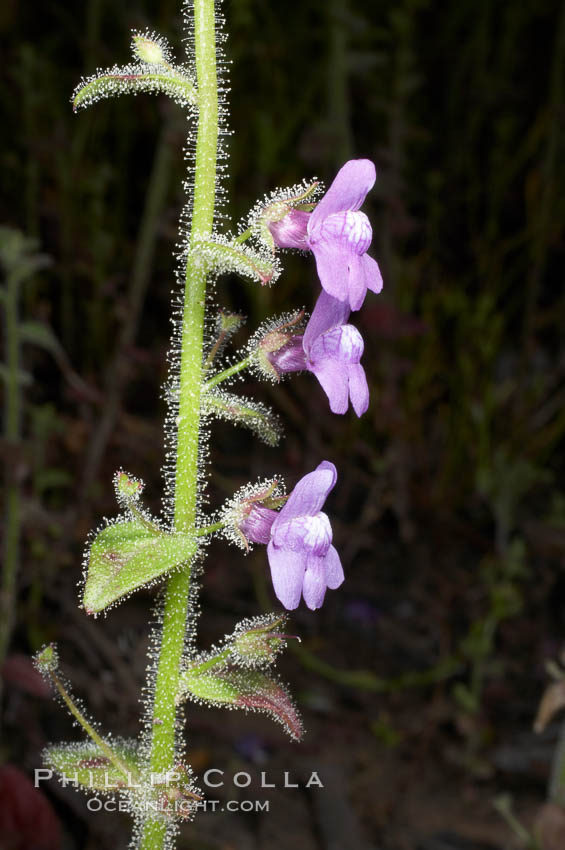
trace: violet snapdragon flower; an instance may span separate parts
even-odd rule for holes
[[[331,412],[343,415],[347,411],[350,399],[354,410],[358,417],[367,411],[369,400],[369,392],[365,373],[360,361],[364,348],[363,338],[357,328],[347,323],[350,313],[349,305],[344,301],[339,301],[322,290],[304,333],[303,346],[306,357],[306,368],[315,375],[329,399]]]
[[[322,290],[319,296],[311,317],[303,335],[293,335],[287,344],[267,355],[271,365],[278,374],[306,369],[315,375],[327,395],[332,413],[343,414],[347,411],[350,399],[357,417],[366,412],[369,402],[369,392],[365,373],[360,361],[364,348],[363,338],[357,328],[348,323],[350,309],[347,302],[337,300]]]
[[[323,604],[326,588],[335,589],[344,581],[344,574],[338,553],[332,544],[332,531],[328,517],[320,510],[338,478],[336,468],[331,462],[323,461],[314,471],[306,475],[297,483],[285,504],[279,512],[255,504],[238,528],[251,541],[265,543],[268,539],[267,551],[275,594],[284,607],[290,610],[296,609],[302,596],[307,606],[313,611]]]
[[[368,288],[378,294],[383,286],[381,273],[375,260],[366,253],[371,243],[372,229],[367,216],[359,210],[376,178],[375,166],[369,159],[360,159],[347,161],[311,214],[294,208],[282,219],[269,223],[270,232],[278,247],[292,247],[313,252],[321,285],[328,294],[341,301],[346,301],[352,310],[358,310],[362,305]]]

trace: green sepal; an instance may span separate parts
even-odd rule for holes
[[[113,603],[136,590],[153,582],[184,563],[192,560],[197,548],[197,539],[189,535],[158,532],[149,528],[142,521],[115,521],[96,534],[87,555],[87,574],[83,598],[83,604],[88,613],[98,613]]]
[[[121,788],[133,785],[139,772],[139,766],[137,756],[137,745],[135,741],[119,740],[113,743],[112,750],[121,769],[93,742],[61,744],[50,746],[43,752],[43,759],[46,765],[60,775],[62,779],[70,784],[76,783],[83,789],[110,794]]]
[[[203,412],[248,428],[252,431],[269,446],[276,446],[280,440],[282,432],[282,427],[278,418],[268,407],[260,402],[253,401],[221,390],[217,392],[209,391],[202,398]]]

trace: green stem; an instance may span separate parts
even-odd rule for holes
[[[248,228],[233,240],[234,243],[241,244],[251,237],[253,233],[252,229]]]
[[[227,660],[231,653],[231,649],[225,649],[219,654],[208,659],[204,662],[193,667],[190,667],[188,671],[191,675],[199,675],[204,673]]]
[[[194,0],[194,24],[195,54],[199,100],[192,224],[187,264],[182,331],[175,487],[175,525],[178,532],[194,530],[196,520],[199,467],[198,462],[205,298],[206,294],[206,270],[194,249],[197,240],[208,239],[212,231],[215,203],[218,132],[218,104],[214,0]],[[176,698],[180,666],[185,639],[191,571],[188,564],[168,579],[164,609],[163,628],[155,687],[150,768],[152,772],[164,772],[175,765]],[[145,824],[139,850],[161,850],[165,845],[168,830],[166,820],[149,817]]]
[[[210,389],[232,376],[249,367],[254,356],[250,355],[248,357],[223,371],[217,374],[203,385],[202,392],[206,392]]]
[[[131,767],[122,762],[112,749],[96,731],[79,710],[68,693],[61,681],[55,672],[51,671],[49,675],[61,697],[72,715],[110,761],[123,775],[127,779],[132,778],[139,781],[139,775],[133,771]]]
[[[224,528],[226,524],[224,521],[219,521],[211,525],[197,529],[196,529],[195,533],[197,537],[209,535]]]

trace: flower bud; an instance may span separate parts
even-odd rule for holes
[[[275,511],[261,505],[250,503],[243,507],[242,513],[244,515],[239,524],[239,529],[248,542],[252,542],[266,544],[269,542],[271,528],[276,515]]]
[[[239,329],[245,321],[245,317],[241,314],[231,313],[220,309],[217,315],[216,321],[218,332],[227,335],[231,335]]]
[[[143,481],[132,476],[120,469],[115,475],[114,480],[114,484],[117,498],[119,503],[128,503],[137,500],[143,491],[145,485]]]
[[[187,696],[194,700],[213,704],[217,703],[225,705],[235,705],[238,697],[238,686],[229,677],[225,675],[225,671],[195,672],[190,669],[181,674],[179,682],[179,693],[177,697],[177,703],[181,702]]]
[[[263,667],[271,664],[285,645],[286,640],[293,636],[280,633],[286,622],[286,617],[272,614],[266,617],[259,617],[252,620],[245,620],[235,628],[233,645],[234,655],[238,662],[247,667]]]
[[[262,204],[258,204],[250,218],[250,225],[256,237],[274,253],[275,247],[290,248],[297,248],[303,250],[308,250],[307,240],[308,236],[307,227],[311,211],[315,206],[313,199],[317,192],[319,183],[314,181],[309,184],[305,182],[286,189],[282,189],[272,193]]]
[[[289,208],[286,204],[287,210],[283,217],[276,219],[266,219],[267,225],[276,246],[283,248],[295,248],[304,250],[308,250],[307,239],[307,226],[310,213],[301,210]],[[265,214],[268,215],[267,209]]]
[[[283,490],[276,479],[254,483],[250,483],[239,489],[225,505],[222,511],[223,533],[228,540],[246,551],[250,550],[250,544],[255,543],[267,544],[270,540],[270,534],[272,525],[276,516],[276,509],[286,502],[287,497],[283,494]]]
[[[34,662],[39,672],[45,675],[56,672],[59,662],[57,650],[55,645],[52,643],[43,648],[42,650],[35,655]]]
[[[285,373],[297,371],[301,371],[307,368],[306,357],[303,346],[303,335],[295,335],[290,338],[287,343],[276,351],[268,353],[266,356],[270,364],[279,376]]]
[[[146,32],[141,34],[137,33],[133,35],[132,44],[132,48],[135,56],[143,62],[152,65],[162,65],[167,63],[170,59],[168,46],[165,39],[153,33]]]
[[[292,315],[284,321],[279,320],[280,324],[259,331],[255,338],[255,346],[253,350],[258,368],[266,377],[278,382],[282,374],[287,372],[300,371],[306,368],[306,358],[302,343],[303,335],[297,332],[302,324],[305,312],[301,311]]]

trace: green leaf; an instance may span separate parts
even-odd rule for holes
[[[179,69],[163,67],[157,74],[154,66],[136,64],[122,67],[114,67],[100,74],[82,81],[74,92],[72,103],[74,112],[81,107],[87,107],[102,99],[129,93],[162,93],[167,95],[177,103],[193,107],[198,100],[194,82]]]
[[[88,613],[98,613],[125,596],[142,587],[150,584],[193,558],[197,548],[197,540],[191,535],[156,532],[140,521],[119,521],[109,525],[96,535],[89,549],[87,560],[88,569],[83,598],[83,603]]]
[[[77,783],[82,788],[99,792],[112,793],[118,788],[133,784],[134,778],[139,772],[137,753],[137,743],[133,740],[115,740],[112,745],[112,750],[124,770],[118,768],[94,742],[61,744],[48,747],[43,754],[43,758],[48,767],[54,770],[71,784]]]
[[[248,428],[268,445],[276,446],[280,440],[282,432],[282,427],[278,418],[267,406],[259,402],[249,400],[221,390],[221,391],[208,391],[202,398],[203,412]]]

